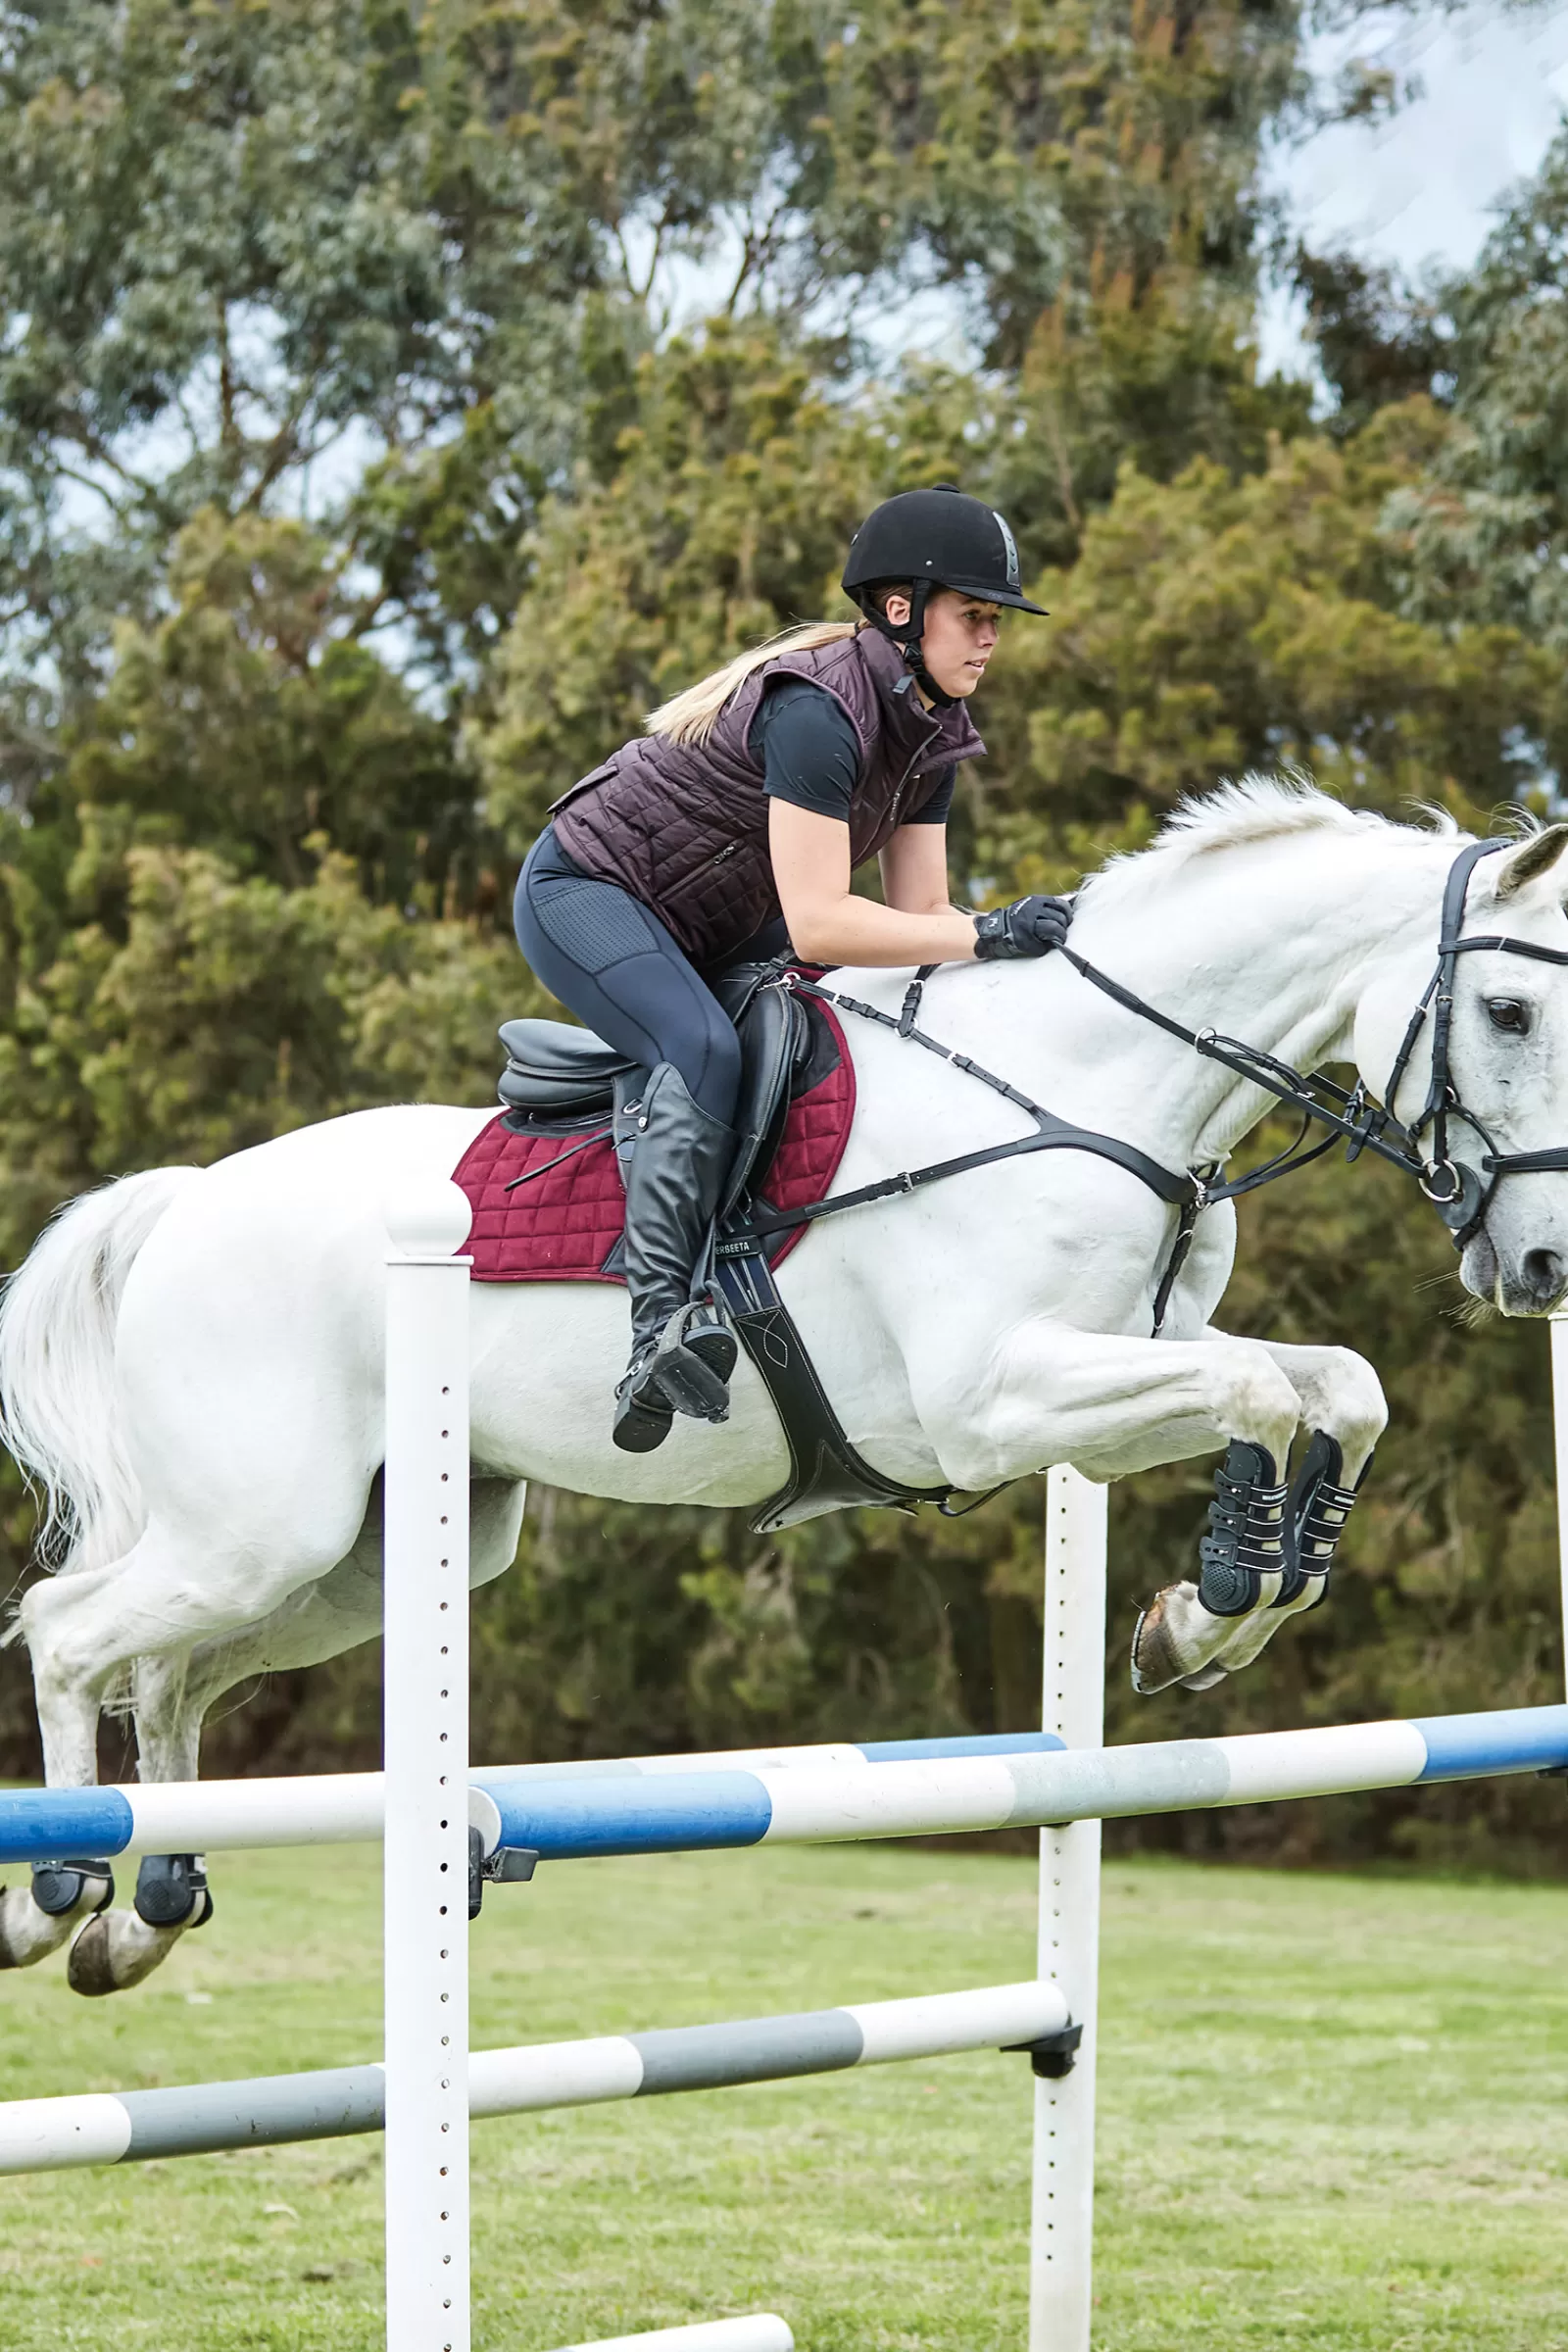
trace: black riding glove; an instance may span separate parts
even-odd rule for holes
[[[1073,915],[1070,900],[1045,896],[1029,896],[1004,907],[986,911],[974,918],[977,938],[976,958],[980,960],[1041,956],[1063,945]]]

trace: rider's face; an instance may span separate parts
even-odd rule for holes
[[[926,607],[921,646],[925,668],[943,692],[962,699],[973,693],[984,674],[999,635],[999,607],[983,600],[941,588],[932,595]],[[908,599],[891,594],[886,603],[886,616],[897,627],[909,617]]]

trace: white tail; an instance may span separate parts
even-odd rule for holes
[[[202,1171],[172,1166],[121,1179],[66,1204],[45,1230],[0,1298],[0,1437],[42,1498],[37,1551],[49,1565],[70,1571],[105,1565],[129,1549],[142,1532],[145,1515],[140,1490],[122,1444],[114,1395],[114,1339],[121,1298],[132,1262],[176,1192]]]

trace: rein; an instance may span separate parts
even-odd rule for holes
[[[1415,1177],[1461,1250],[1479,1228],[1501,1178],[1514,1173],[1568,1171],[1568,1146],[1531,1152],[1499,1154],[1488,1130],[1461,1102],[1451,1077],[1449,1051],[1456,959],[1461,953],[1498,952],[1568,966],[1568,953],[1502,936],[1461,936],[1469,881],[1478,861],[1514,845],[1502,838],[1467,845],[1449,870],[1444,895],[1437,967],[1412,1014],[1391,1074],[1388,1099],[1395,1101],[1426,1022],[1432,1019],[1432,1077],[1424,1107],[1408,1127],[1369,1096],[1362,1082],[1348,1091],[1321,1072],[1303,1074],[1272,1054],[1210,1029],[1194,1030],[1153,1006],[1064,945],[1056,951],[1091,986],[1206,1058],[1215,1060],[1300,1114],[1301,1126],[1286,1149],[1237,1180],[1221,1181],[1222,1165],[1173,1172],[1126,1142],[1065,1122],[1001,1078],[917,1027],[924,986],[938,965],[922,965],[907,990],[899,1016],[792,972],[781,984],[885,1028],[934,1054],[1022,1110],[1035,1122],[1035,1133],[892,1176],[788,1211],[758,1206],[749,1222],[759,1236],[787,1230],[1008,1159],[1047,1150],[1074,1150],[1122,1165],[1179,1213],[1176,1236],[1156,1289],[1152,1336],[1158,1337],[1202,1210],[1245,1196],[1316,1160],[1343,1140],[1350,1162],[1367,1151]],[[1466,1124],[1486,1147],[1479,1168],[1449,1155],[1449,1120]],[[1301,1149],[1313,1125],[1328,1130],[1321,1141]]]

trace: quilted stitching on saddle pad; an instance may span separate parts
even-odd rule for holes
[[[602,1269],[623,1227],[623,1195],[609,1137],[575,1151],[557,1167],[509,1193],[505,1188],[518,1176],[569,1152],[580,1136],[516,1134],[506,1127],[503,1113],[480,1132],[453,1174],[473,1209],[473,1226],[466,1248],[473,1257],[472,1278],[482,1281],[621,1280]],[[841,1053],[837,1068],[791,1106],[782,1144],[761,1188],[776,1207],[797,1207],[824,1196],[836,1172],[849,1136],[855,1108],[855,1078],[838,1022],[824,1006]],[[778,1237],[769,1258],[776,1266],[808,1230],[802,1226]]]

